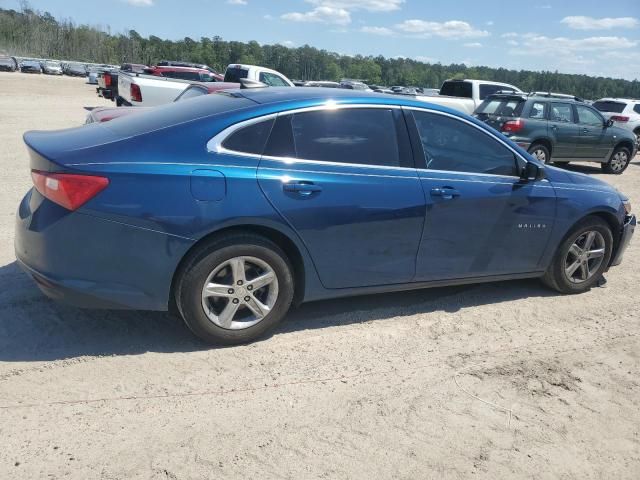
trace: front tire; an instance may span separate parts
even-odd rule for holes
[[[602,169],[605,173],[618,175],[623,173],[629,165],[631,159],[630,155],[631,155],[630,151],[625,147],[617,147],[614,151],[609,159],[607,163],[602,163]]]
[[[532,156],[544,164],[552,164],[551,156],[548,148],[544,144],[536,143],[530,147],[528,151]]]
[[[566,237],[559,248],[542,280],[547,286],[564,294],[574,294],[586,292],[594,286],[607,268],[611,259],[613,244],[613,237],[609,225],[603,220],[597,217],[588,217],[576,225]]]
[[[175,291],[177,307],[185,322],[194,334],[210,344],[241,344],[255,340],[280,322],[289,310],[294,292],[292,269],[286,254],[274,243],[263,237],[251,234],[233,234],[221,238],[202,247],[192,255],[181,270]]]

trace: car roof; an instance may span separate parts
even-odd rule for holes
[[[608,101],[613,102],[617,102],[636,103],[640,103],[640,99],[635,99],[611,97],[605,97],[607,98],[602,98],[595,101],[599,102]]]

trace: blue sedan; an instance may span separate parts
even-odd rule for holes
[[[175,308],[193,332],[210,343],[240,343],[253,340],[281,321],[292,305],[320,299],[426,287],[538,277],[561,294],[582,293],[596,284],[609,267],[619,264],[636,224],[628,199],[607,184],[588,176],[542,165],[514,143],[481,122],[451,110],[404,97],[334,89],[245,88],[179,102],[108,122],[65,130],[25,133],[34,185],[18,207],[15,247],[17,259],[46,295],[78,306],[166,311]]]

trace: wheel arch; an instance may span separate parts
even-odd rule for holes
[[[632,141],[628,139],[624,139],[616,143],[614,148],[612,152],[612,156],[617,149],[624,147],[628,149],[630,154],[632,153],[634,149],[634,145]],[[631,158],[630,161],[632,160]]]
[[[303,301],[307,287],[307,274],[311,268],[303,251],[304,247],[292,239],[290,235],[274,227],[256,223],[245,223],[241,224],[229,225],[208,233],[199,239],[187,250],[178,263],[173,275],[171,283],[169,301],[169,310],[175,311],[175,288],[184,268],[195,252],[208,243],[213,242],[217,239],[228,235],[245,233],[254,234],[270,240],[283,250],[292,266],[294,279],[294,294],[293,305],[299,305]]]

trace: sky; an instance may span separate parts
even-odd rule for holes
[[[531,0],[527,1],[479,0],[107,0],[28,0],[34,9],[49,12],[57,18],[71,18],[77,23],[109,27],[113,33],[135,30],[142,35],[173,39],[220,36],[227,40],[247,41],[255,40],[262,44],[308,45],[347,55],[383,55],[389,57],[406,57],[433,63],[461,63],[513,69],[546,70],[640,80],[640,0]],[[18,0],[0,0],[0,7],[18,9]]]

